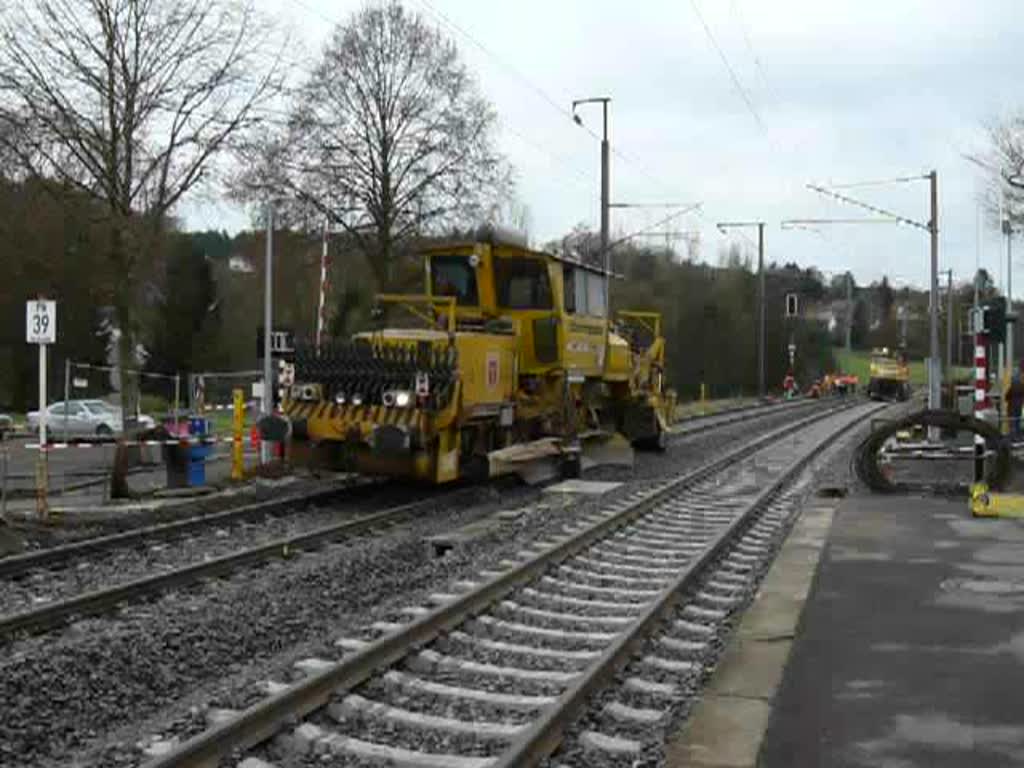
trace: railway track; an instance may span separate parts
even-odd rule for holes
[[[260,544],[158,573],[44,603],[31,609],[0,616],[0,639],[9,639],[23,633],[47,631],[79,618],[111,611],[124,603],[158,595],[173,589],[185,587],[207,578],[222,576],[242,568],[277,558],[285,559],[334,541],[361,535],[386,528],[414,515],[427,511],[439,503],[456,503],[459,498],[473,494],[473,488],[463,488],[443,494],[437,494],[421,500],[389,507],[385,509],[314,528],[297,534],[269,540]]]
[[[504,561],[473,583],[458,583],[450,593],[432,595],[429,606],[411,606],[406,623],[374,625],[369,636],[339,639],[339,660],[314,660],[306,676],[242,712],[228,713],[221,723],[146,764],[148,768],[213,766],[276,735],[279,748],[340,764],[379,764],[428,767],[485,768],[537,765],[557,748],[575,719],[652,633],[664,631],[665,618],[685,599],[681,617],[668,626],[685,637],[666,637],[661,654],[639,659],[644,672],[629,676],[624,685],[651,696],[671,694],[671,684],[657,678],[662,674],[680,680],[700,674],[699,664],[688,660],[736,602],[736,588],[770,552],[771,539],[780,525],[764,512],[819,451],[880,406],[847,404],[791,422],[680,477],[606,506],[551,541],[538,542],[513,561]],[[595,732],[583,735],[594,748],[615,752],[629,746],[626,739]],[[627,718],[647,715],[622,703],[617,712]]]
[[[0,558],[0,578],[12,578],[37,569],[55,570],[83,557],[116,549],[138,546],[146,542],[163,540],[188,535],[205,528],[234,524],[288,513],[298,506],[316,504],[332,500],[340,494],[374,486],[375,480],[354,476],[311,493],[289,494],[277,498],[246,504],[220,511],[193,516],[185,519],[136,528],[116,533],[90,537],[73,542]]]
[[[775,403],[759,403],[732,408],[715,413],[682,420],[669,430],[670,439],[679,439],[699,434],[711,430],[758,418],[774,415],[780,412],[805,410],[822,402],[802,397],[797,399]]]
[[[92,537],[74,542],[0,558],[0,579],[14,578],[35,570],[58,570],[84,557],[129,547],[137,547],[147,543],[189,535],[202,530],[287,514],[296,508],[329,501],[344,493],[380,486],[381,480],[374,478],[354,476],[327,488],[309,493],[285,495],[279,498],[246,504],[217,512],[197,515],[185,519],[142,527],[116,533]],[[781,409],[807,405],[807,401],[768,405],[756,404],[684,420],[670,434],[677,440],[747,420],[775,414]]]
[[[48,631],[76,619],[109,611],[129,601],[143,599],[271,559],[290,557],[304,550],[392,525],[451,497],[453,504],[461,495],[474,494],[473,489],[459,489],[453,492],[430,495],[426,500],[393,506],[377,512],[319,526],[293,534],[275,537],[267,536],[253,546],[238,548],[179,567],[167,568],[135,578],[121,578],[112,586],[89,586],[84,590],[70,582],[72,594],[19,608],[0,617],[0,641],[26,633]],[[119,550],[142,549],[157,542],[186,537],[198,532],[288,514],[295,509],[336,498],[340,493],[372,487],[377,481],[364,478],[354,478],[344,483],[312,494],[297,494],[176,521],[89,539],[25,554],[0,559],[0,579],[22,579],[31,574],[71,569],[77,563],[84,565],[88,557],[108,557]],[[675,444],[711,430],[775,415],[780,410],[805,410],[809,403],[746,407],[685,422],[685,428],[672,434],[671,442]],[[221,530],[226,542],[230,542],[230,531]]]

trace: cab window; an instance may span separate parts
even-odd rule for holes
[[[495,260],[495,281],[499,306],[506,309],[552,309],[552,294],[545,262],[535,259],[500,259]]]
[[[564,308],[567,313],[575,313],[577,308],[575,289],[576,277],[576,270],[572,267],[567,265],[563,265],[563,302]]]
[[[595,273],[587,273],[587,306],[589,315],[597,317],[604,317],[606,314],[605,299],[605,280],[603,276]]]
[[[433,296],[455,296],[457,305],[477,305],[478,297],[475,268],[470,264],[468,256],[445,255],[432,257],[430,262],[431,282],[431,291]]]

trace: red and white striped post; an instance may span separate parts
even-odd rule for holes
[[[977,322],[975,333],[975,393],[974,412],[975,418],[980,419],[984,418],[984,413],[989,409],[987,355],[986,333],[981,329],[981,323]],[[984,482],[984,468],[985,438],[976,432],[974,439],[974,482],[979,483]]]
[[[325,219],[323,233],[320,276],[320,286],[316,333],[316,348],[319,353],[326,322],[326,298],[329,287],[329,260],[327,235],[328,231],[328,225]]]

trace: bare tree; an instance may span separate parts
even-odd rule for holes
[[[110,291],[119,330],[118,356],[123,367],[135,367],[139,328],[140,258],[154,247],[169,210],[215,169],[215,159],[232,138],[257,125],[260,107],[273,95],[277,79],[275,59],[268,56],[268,31],[259,24],[250,0],[14,0],[0,14],[0,154],[9,153],[22,175],[55,178],[101,201],[109,238],[108,262],[117,278]],[[122,376],[122,406],[134,408],[134,390]]]
[[[970,159],[990,170],[990,183],[984,193],[983,203],[991,216],[1008,215],[1014,228],[1024,227],[1024,112],[989,123],[986,127],[990,145],[988,152],[980,156],[968,155]]]
[[[287,128],[277,140],[254,147],[238,184],[240,197],[259,203],[272,194],[290,199],[294,216],[295,204],[332,219],[348,232],[373,266],[380,285],[390,280],[399,243],[432,227],[439,230],[489,216],[511,185],[508,167],[492,144],[496,115],[460,59],[455,45],[418,15],[408,12],[398,1],[368,5],[336,29],[319,62],[298,97]]]

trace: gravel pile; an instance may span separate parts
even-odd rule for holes
[[[0,663],[0,700],[5,701],[5,716],[0,723],[0,766],[99,765],[113,767],[138,764],[138,745],[157,734],[186,735],[203,726],[208,706],[241,706],[252,701],[256,683],[286,674],[295,660],[337,651],[332,642],[340,635],[356,635],[374,621],[399,615],[402,607],[420,601],[457,579],[470,578],[503,558],[514,557],[528,542],[558,532],[565,523],[595,510],[600,501],[552,497],[539,504],[537,490],[523,489],[482,490],[480,503],[441,510],[390,533],[334,545],[287,562],[280,561],[124,611],[118,618],[84,621],[64,631],[7,645]],[[692,469],[734,443],[790,422],[793,414],[776,414],[752,424],[739,424],[694,437],[660,455],[646,454],[633,473],[602,470],[591,476],[631,481],[611,498],[622,497],[669,475]],[[424,538],[519,504],[523,513],[504,522],[500,528],[438,558]]]

